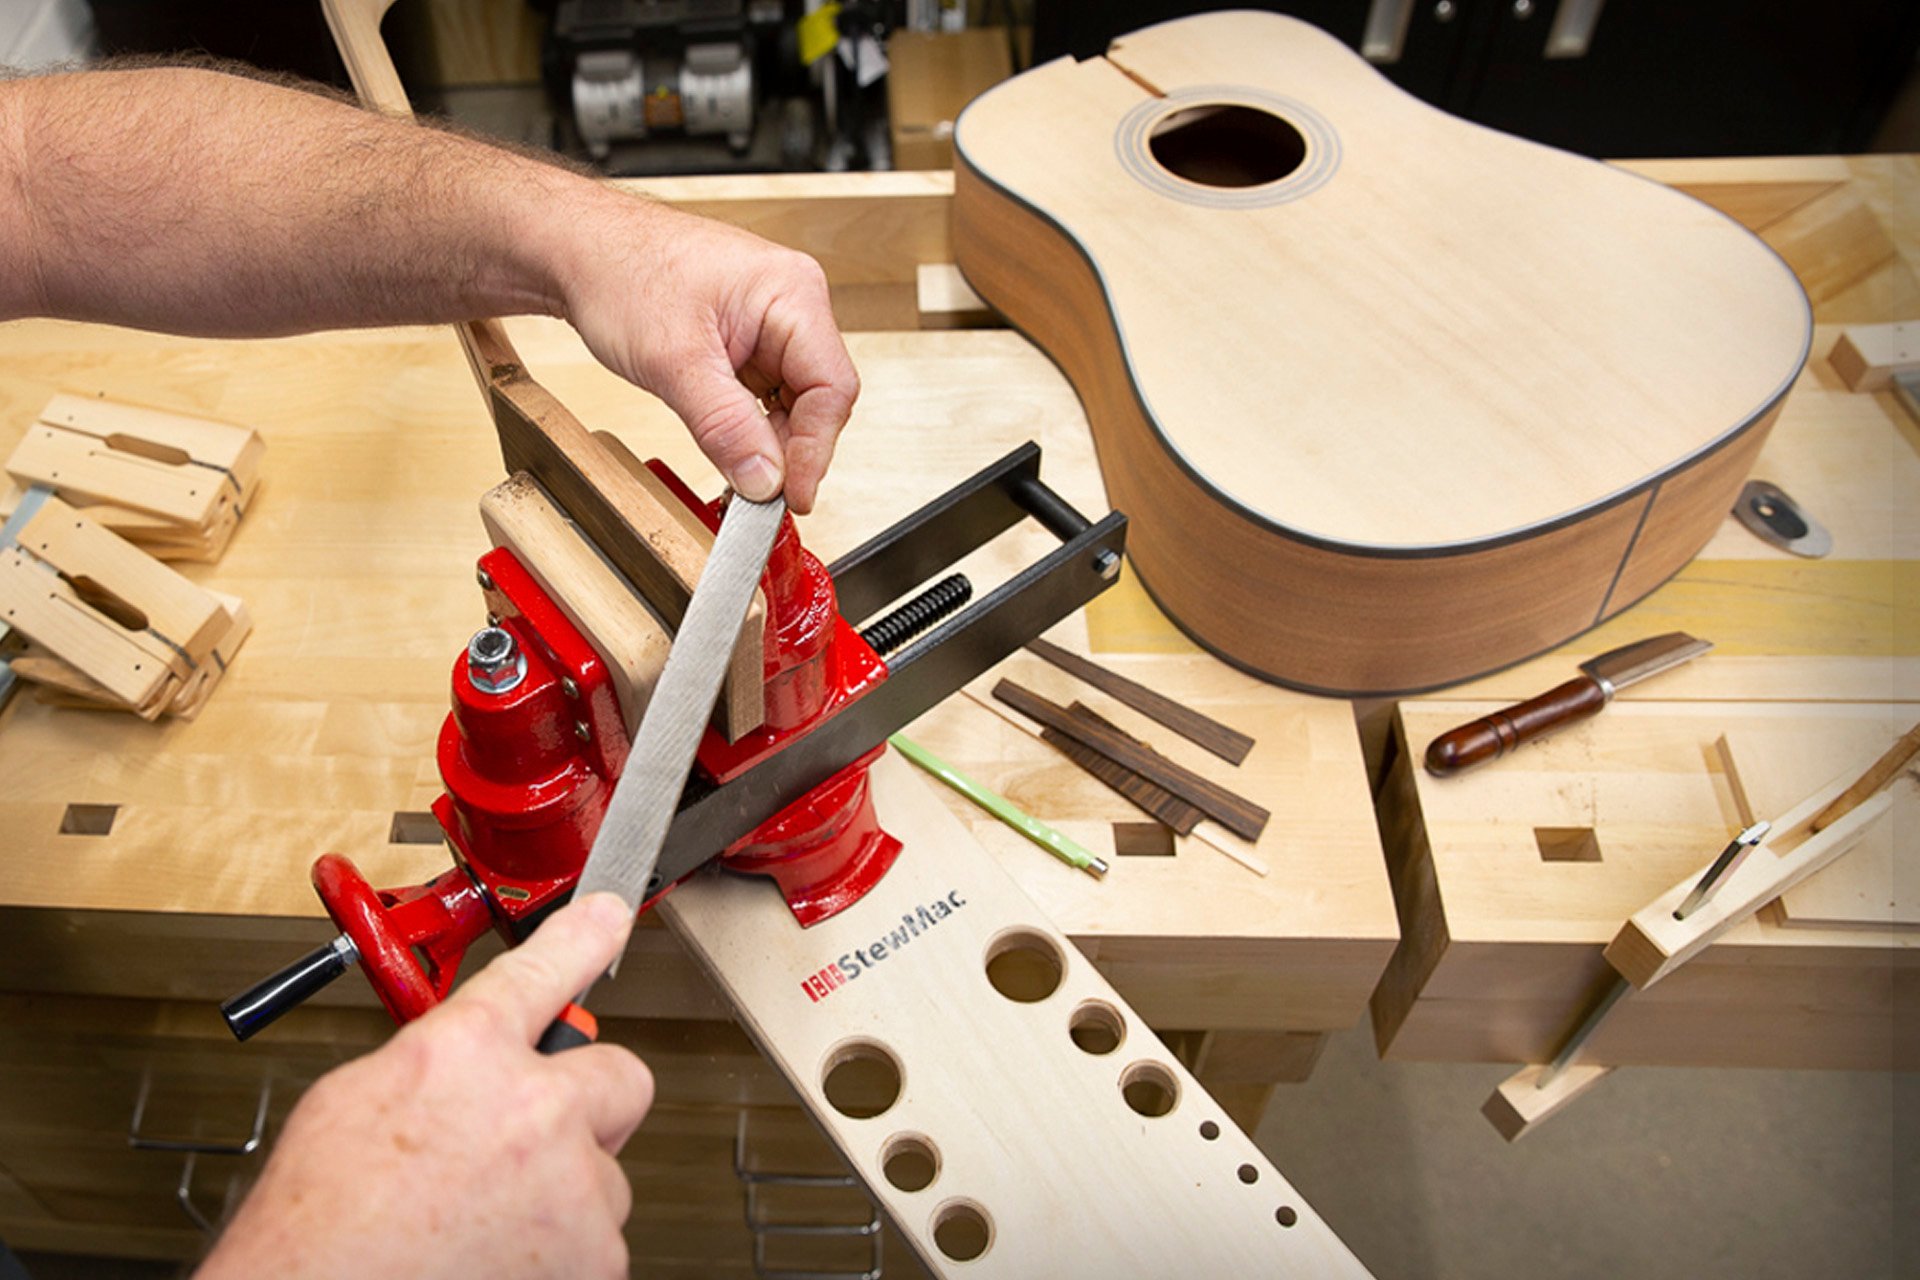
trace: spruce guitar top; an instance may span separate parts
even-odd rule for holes
[[[955,255],[970,284],[1059,362],[1086,404],[1111,501],[1133,519],[1129,550],[1141,580],[1180,626],[1222,657],[1282,682],[1330,693],[1385,693],[1452,683],[1545,650],[1633,604],[1695,555],[1729,509],[1807,352],[1812,327],[1805,296],[1784,263],[1747,230],[1691,198],[1608,166],[1463,123],[1400,92],[1337,41],[1300,21],[1263,13],[1224,13],[1172,21],[1119,39],[1102,58],[1055,60],[988,91],[956,126]]]

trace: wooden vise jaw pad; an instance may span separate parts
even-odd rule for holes
[[[514,476],[482,498],[482,515],[494,544],[509,548],[612,665],[625,716],[635,725],[665,656],[665,637],[677,627],[713,543],[713,533],[617,439],[605,432],[590,432],[546,391],[505,360],[511,348],[504,348],[491,372],[490,398],[507,463]],[[716,714],[716,725],[730,742],[759,727],[764,720],[765,593],[757,591],[736,643]]]

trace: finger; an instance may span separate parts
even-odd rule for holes
[[[455,992],[448,1005],[485,1007],[513,1034],[531,1045],[564,1005],[602,973],[625,946],[635,915],[617,895],[595,892],[553,913],[525,942],[491,962]]]
[[[831,463],[839,433],[849,416],[847,411],[830,407],[816,411],[817,398],[823,393],[818,389],[801,394],[786,417],[785,425],[787,477],[786,488],[790,505],[796,514],[805,515],[811,511],[820,485]]]
[[[840,336],[827,312],[794,326],[780,353],[780,379],[786,390],[786,484],[789,503],[798,514],[810,511],[819,483],[830,463],[838,434],[846,424],[859,391],[859,378]]]
[[[632,1186],[625,1172],[609,1154],[596,1153],[594,1157],[598,1179],[613,1222],[616,1227],[624,1224],[631,1213],[633,1198]]]
[[[617,1154],[650,1109],[654,1094],[654,1081],[650,1071],[639,1057],[620,1045],[596,1044],[549,1058],[550,1068],[567,1076],[583,1102],[583,1113],[599,1145],[610,1154]]]
[[[713,360],[686,370],[661,394],[687,424],[698,446],[723,474],[732,488],[753,501],[767,501],[781,492],[784,480],[783,451],[778,437],[757,400],[716,349]]]

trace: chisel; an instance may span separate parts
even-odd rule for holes
[[[1448,776],[1499,757],[1523,743],[1569,723],[1599,713],[1620,690],[1670,669],[1712,649],[1712,643],[1673,631],[1617,648],[1580,664],[1581,675],[1541,695],[1459,726],[1433,740],[1425,754],[1425,767],[1433,776]]]

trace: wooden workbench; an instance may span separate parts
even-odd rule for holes
[[[195,1246],[172,1201],[178,1158],[125,1149],[125,1117],[143,1072],[174,1097],[175,1129],[224,1135],[244,1129],[260,1079],[276,1082],[271,1116],[328,1064],[377,1043],[386,1026],[356,975],[251,1046],[226,1044],[211,1003],[327,935],[305,869],[325,849],[351,853],[378,885],[413,883],[445,866],[445,852],[415,818],[439,791],[432,750],[454,657],[482,617],[471,564],[485,546],[475,500],[500,474],[490,427],[448,331],[396,330],[244,344],[174,339],[87,326],[29,322],[0,329],[0,452],[55,390],[93,392],[256,424],[268,440],[265,490],[222,562],[192,575],[248,600],[257,629],[214,700],[191,725],[49,709],[21,697],[0,717],[0,1002],[0,1233],[18,1244],[180,1254]],[[1253,733],[1261,745],[1241,770],[1228,771],[1082,687],[1076,694],[1183,760],[1259,798],[1276,815],[1257,852],[1273,869],[1263,880],[1190,840],[1172,857],[1122,857],[1105,883],[1056,864],[955,799],[955,810],[1238,1116],[1254,1118],[1271,1083],[1303,1074],[1327,1031],[1355,1023],[1386,972],[1399,933],[1363,762],[1362,738],[1380,756],[1391,708],[1353,708],[1260,685],[1197,653],[1126,579],[1055,636]],[[811,251],[825,264],[866,388],[805,539],[829,558],[1025,439],[1041,443],[1047,479],[1084,510],[1105,510],[1084,419],[1066,382],[1026,341],[1003,330],[917,331],[916,269],[952,260],[945,228],[950,176],[928,174],[661,181],[648,190]],[[832,1160],[665,930],[642,928],[618,984],[597,993],[616,1035],[641,1047],[660,1075],[660,1105],[628,1166],[640,1190],[634,1237],[659,1274],[747,1274],[749,1260],[728,1164],[739,1116],[769,1145],[760,1167],[810,1168]],[[1816,161],[1640,165],[1770,229],[1832,321],[1920,312],[1913,268],[1886,233],[1910,163]],[[914,737],[1098,849],[1136,813],[999,717],[957,698],[913,727]],[[560,324],[524,320],[510,326],[527,363],[577,413],[712,490],[713,474],[661,406],[600,370]],[[1619,623],[1690,598],[1695,613],[1812,629],[1811,614],[1755,608],[1784,581],[1824,581],[1827,600],[1887,590],[1877,571],[1826,563],[1757,582],[1691,571]],[[60,834],[71,804],[119,805],[110,835]],[[977,558],[982,583],[1034,553],[1036,543],[1012,536]],[[1769,451],[1821,444],[1805,416],[1785,418]],[[1484,696],[1530,685],[1562,658],[1490,680]],[[1017,656],[1021,677],[1054,694],[1068,688],[1051,669]],[[201,1203],[218,1211],[222,1157],[200,1167]],[[227,1087],[220,1111],[197,1106],[208,1080]],[[1883,405],[1834,402],[1847,423]],[[1812,480],[1788,486],[1822,507]]]
[[[125,1122],[142,1070],[154,1065],[183,1127],[243,1132],[260,1075],[278,1080],[274,1116],[327,1064],[377,1043],[385,1023],[356,973],[249,1046],[226,1043],[213,1004],[331,934],[306,878],[317,853],[349,853],[377,886],[415,884],[448,865],[425,811],[440,790],[434,755],[454,659],[484,616],[473,561],[487,547],[476,500],[501,474],[493,431],[449,330],[335,333],[258,344],[193,341],[80,325],[28,323],[0,329],[0,455],[54,391],[100,394],[251,424],[268,442],[263,489],[221,562],[186,572],[248,601],[256,629],[213,700],[191,724],[49,708],[28,693],[0,713],[0,984],[9,1032],[33,1029],[41,1044],[0,1033],[0,1131],[0,1235],[20,1245],[107,1247],[83,1223],[124,1225],[117,1247],[137,1252],[190,1250],[172,1195],[179,1157],[125,1149]],[[1009,668],[1049,695],[1079,697],[1181,761],[1261,801],[1275,816],[1253,852],[1272,869],[1264,879],[1193,839],[1171,856],[1113,856],[1113,824],[1144,817],[1027,733],[974,702],[955,698],[911,728],[911,735],[1115,862],[1104,882],[1060,865],[953,796],[951,807],[1249,1128],[1275,1081],[1305,1076],[1327,1032],[1359,1021],[1398,936],[1358,741],[1347,705],[1276,690],[1189,650],[1162,621],[1144,629],[1130,584],[1118,605],[1055,628],[1063,644],[1095,643],[1104,661],[1255,736],[1259,746],[1233,769],[1026,655]],[[1024,441],[1040,443],[1046,480],[1085,512],[1106,511],[1089,435],[1072,390],[1045,357],[1010,331],[913,332],[915,268],[945,258],[944,177],[663,184],[662,193],[802,244],[824,258],[850,329],[849,343],[865,386],[816,514],[802,523],[807,545],[830,560]],[[654,1128],[691,1134],[701,1175],[635,1219],[636,1257],[713,1273],[746,1268],[750,1253],[728,1167],[737,1115],[759,1136],[797,1127],[785,1086],[754,1054],[720,998],[664,928],[640,929],[619,981],[595,992],[608,1033],[641,1046],[661,1078]],[[641,457],[661,456],[706,493],[719,481],[665,407],[604,371],[563,324],[529,320],[508,326],[527,365],[590,426],[616,431]],[[1034,527],[1009,533],[964,563],[982,592],[1056,543]],[[636,1142],[629,1166],[645,1201],[672,1177],[683,1150]],[[73,805],[114,806],[106,834],[62,832]],[[69,1112],[29,1103],[80,1071]],[[767,1159],[817,1166],[824,1154],[791,1140]],[[203,1080],[226,1079],[234,1096],[194,1109]],[[671,1211],[701,1227],[662,1231]]]
[[[1404,936],[1372,1007],[1379,1048],[1393,1058],[1538,1062],[1547,1059],[1612,976],[1600,952],[1628,916],[1701,867],[1741,825],[1733,782],[1770,791],[1756,817],[1773,817],[1847,767],[1857,770],[1920,717],[1920,429],[1890,394],[1851,394],[1826,361],[1842,325],[1920,317],[1920,164],[1911,159],[1677,162],[1639,166],[1720,203],[1764,236],[1798,273],[1816,309],[1814,352],[1753,472],[1782,486],[1832,532],[1833,553],[1811,561],[1765,545],[1729,518],[1695,562],[1633,610],[1539,660],[1364,717],[1381,784],[1381,820]],[[1920,930],[1793,925],[1772,908],[1736,929],[1657,987],[1622,1004],[1594,1039],[1586,1058],[1593,1063],[1913,1069],[1920,1056]],[[1562,682],[1581,658],[1673,628],[1715,641],[1713,654],[1629,691],[1603,715],[1475,773],[1435,780],[1416,764],[1431,739],[1448,728]],[[1911,828],[1878,833],[1915,853]]]

